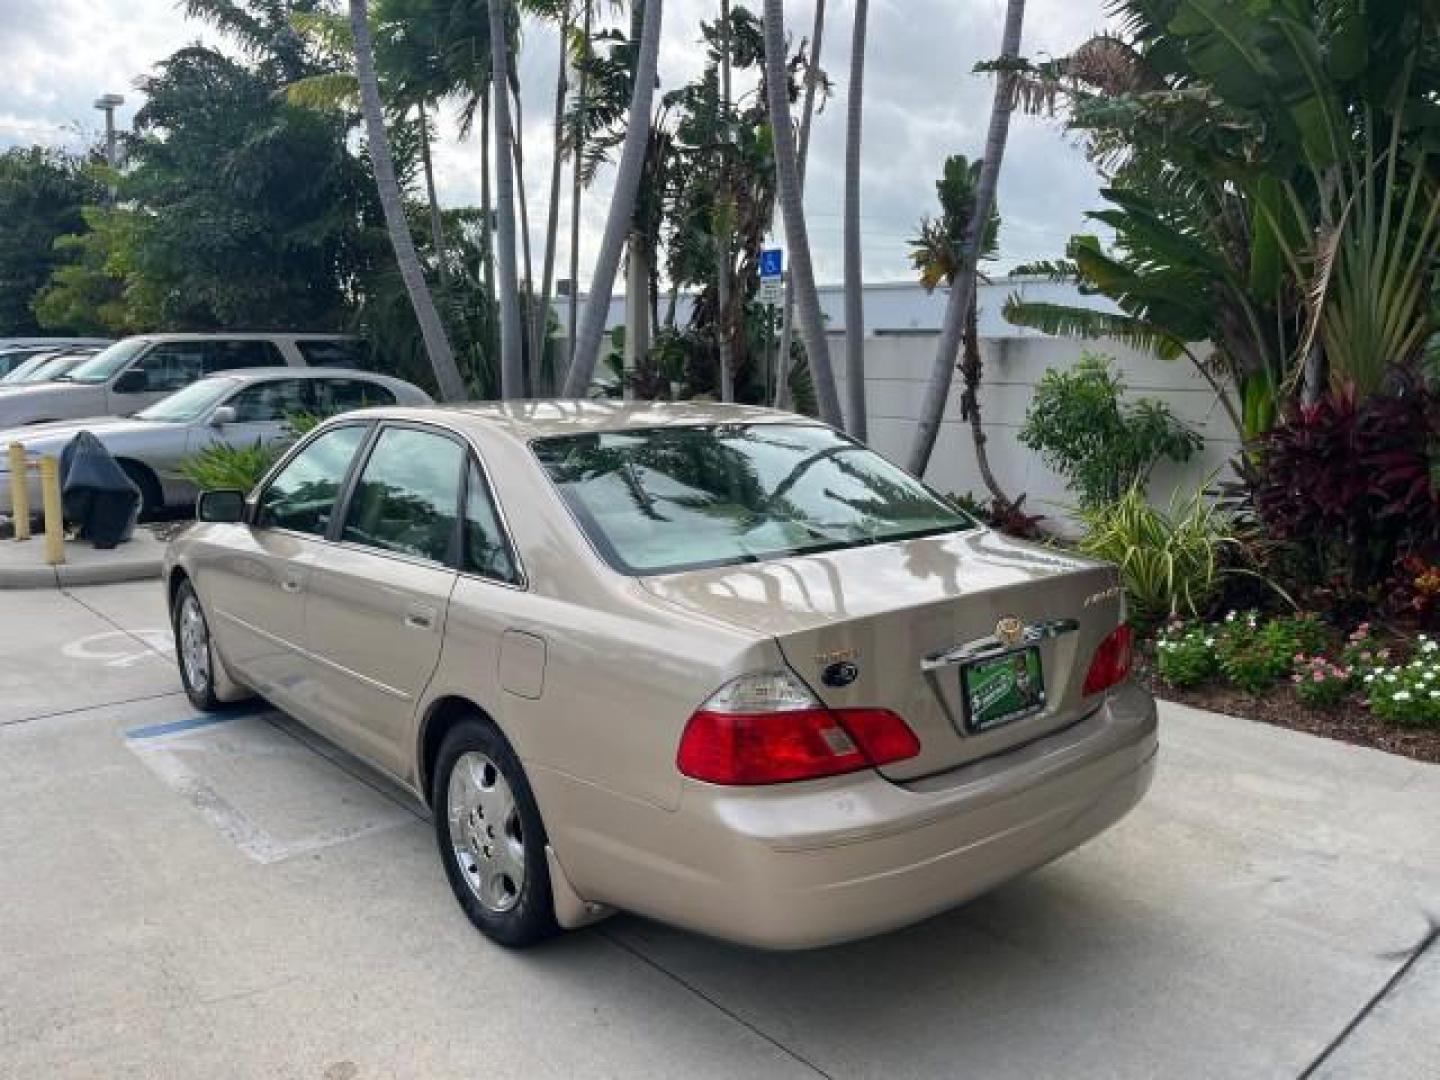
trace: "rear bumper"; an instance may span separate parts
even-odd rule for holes
[[[814,783],[739,790],[689,783],[676,813],[626,803],[538,770],[537,785],[566,874],[586,900],[602,902],[737,942],[778,950],[820,946],[898,928],[950,908],[1074,849],[1123,817],[1142,798],[1153,778],[1157,748],[1155,704],[1145,691],[1129,685],[1110,695],[1096,712],[1074,726],[995,758],[902,787],[870,773]],[[589,822],[608,822],[603,834]]]

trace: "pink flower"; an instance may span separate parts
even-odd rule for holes
[[[1292,675],[1292,682],[1298,684],[1300,683],[1302,678],[1300,674],[1296,673],[1297,674]]]
[[[1368,662],[1372,660],[1372,655],[1370,651],[1367,650],[1360,653],[1360,659],[1364,662]]]
[[[1322,671],[1316,670],[1313,676],[1314,681],[1319,682],[1323,681],[1325,676]]]

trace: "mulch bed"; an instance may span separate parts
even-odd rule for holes
[[[1188,689],[1170,687],[1159,680],[1150,656],[1136,655],[1136,679],[1159,698],[1235,717],[1257,721],[1361,746],[1374,748],[1425,762],[1440,763],[1440,728],[1404,728],[1376,719],[1357,700],[1347,700],[1328,710],[1311,708],[1298,701],[1287,682],[1257,695],[1218,684]]]

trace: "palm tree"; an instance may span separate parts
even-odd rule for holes
[[[578,333],[575,356],[565,382],[563,393],[571,398],[583,395],[590,383],[597,363],[622,249],[633,220],[650,136],[650,114],[658,68],[659,41],[663,15],[663,0],[645,0],[642,30],[626,133],[605,232],[593,276],[589,298]]]
[[[824,75],[820,66],[826,11],[826,0],[817,0],[811,42],[806,64],[805,91],[799,139],[799,159],[798,163],[801,191],[803,197],[808,166],[808,155],[818,87]],[[788,375],[794,328],[794,291],[793,280],[786,280],[785,288],[775,402],[777,408],[789,407],[790,388]]]
[[[577,117],[573,127],[570,151],[573,161],[571,217],[570,226],[570,299],[568,307],[567,343],[572,364],[575,351],[579,309],[579,290],[580,230],[583,181],[583,159],[586,116],[589,102],[589,63],[576,65],[580,67],[577,97]],[[584,0],[581,46],[586,52],[587,59],[591,41],[594,0]]]
[[[568,81],[569,40],[572,23],[572,0],[547,0],[543,5],[532,2],[532,6],[557,23],[559,47],[553,121],[553,142],[541,291],[530,334],[536,359],[533,370],[536,381],[535,392],[542,393],[539,384],[552,299],[559,223],[560,195],[565,148],[564,129],[565,106],[569,90]]]
[[[717,111],[720,128],[721,159],[719,163],[720,184],[717,194],[717,228],[715,232],[718,316],[716,324],[719,359],[718,369],[721,401],[726,402],[734,401],[734,379],[732,337],[730,322],[732,258],[728,186],[725,181],[730,138],[730,112],[732,96],[731,29],[731,8],[729,0],[721,0],[720,39],[720,90]]]
[[[436,257],[439,283],[443,292],[449,286],[449,272],[444,241],[443,215],[439,205],[434,176],[431,142],[432,138],[424,104],[420,102],[417,106],[421,138],[420,147],[429,214],[433,249]]]
[[[405,212],[384,121],[384,115],[374,63],[366,0],[349,0],[350,22],[355,44],[356,74],[378,194],[400,273],[415,312],[442,399],[463,401],[467,393],[433,298],[426,283]]]
[[[807,354],[821,419],[835,427],[843,427],[843,417],[834,378],[815,282],[801,188],[797,153],[789,104],[782,0],[764,0],[765,81],[775,148],[778,197],[782,211],[802,337]]]
[[[963,155],[954,155],[946,160],[941,178],[936,185],[942,209],[939,219],[922,218],[918,236],[910,242],[912,263],[920,275],[920,283],[930,293],[942,283],[953,289],[962,267],[964,248],[976,207],[978,187],[983,170],[983,160],[968,161]],[[998,508],[1003,509],[1014,505],[999,485],[989,462],[979,395],[983,374],[983,362],[979,347],[977,291],[972,289],[965,319],[963,351],[960,367],[962,377],[961,418],[970,424],[978,471]],[[979,259],[990,260],[997,256],[1001,218],[993,205],[980,240]]]
[[[856,0],[847,117],[847,131],[844,218],[844,257],[846,332],[846,368],[849,433],[861,442],[867,438],[867,423],[864,344],[864,295],[860,219],[860,164],[863,124],[863,98],[868,0]]]
[[[993,208],[1015,97],[1015,71],[1004,66],[1018,61],[1025,4],[1024,0],[1008,0],[994,98],[983,158],[984,164],[977,186],[975,209],[964,244],[960,269],[948,300],[941,335],[908,463],[909,472],[922,477],[928,465],[941,425],[968,312],[976,286],[978,260],[987,222]]]
[[[493,112],[496,170],[496,212],[498,220],[498,277],[501,335],[501,395],[505,400],[523,397],[524,369],[522,350],[523,335],[519,302],[516,257],[515,167],[508,84],[510,70],[507,0],[488,0],[491,58],[491,104]]]

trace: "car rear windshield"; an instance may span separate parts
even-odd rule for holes
[[[128,339],[111,345],[80,365],[58,377],[57,381],[91,384],[105,383],[150,343],[142,339]]]
[[[626,574],[643,575],[753,562],[969,529],[973,523],[914,478],[870,450],[825,427],[803,424],[747,424],[636,430],[544,438],[534,442],[535,453],[595,547],[612,566]]]

